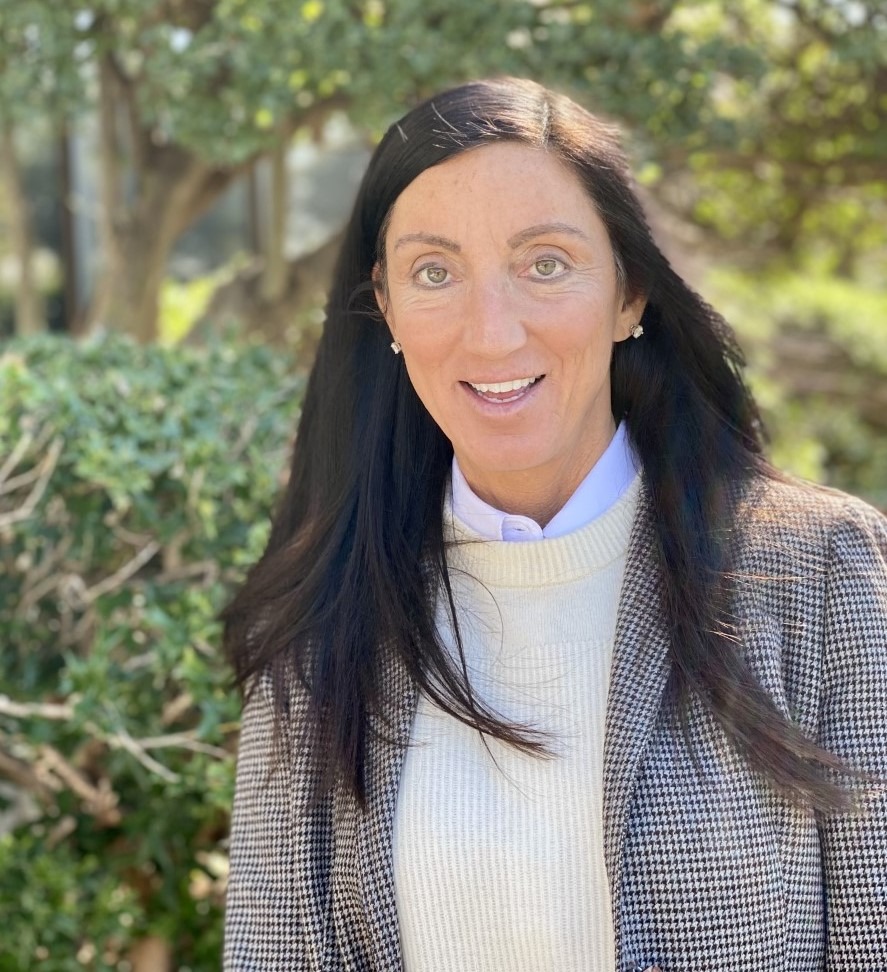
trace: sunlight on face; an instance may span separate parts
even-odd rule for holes
[[[376,293],[392,333],[402,346],[404,361],[416,393],[449,440],[468,481],[481,496],[505,509],[515,496],[557,492],[566,500],[606,447],[615,429],[610,406],[609,370],[613,343],[625,339],[643,311],[643,300],[626,301],[617,284],[614,257],[605,226],[575,174],[551,154],[516,143],[500,142],[464,153],[419,175],[403,192],[394,205],[385,244],[385,286]]]

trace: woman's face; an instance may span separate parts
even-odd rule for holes
[[[501,142],[468,151],[419,175],[403,192],[394,205],[385,242],[385,281],[376,293],[392,333],[402,346],[404,362],[417,395],[450,441],[467,480],[482,497],[507,509],[510,497],[540,495],[555,489],[566,500],[608,444],[615,427],[610,408],[609,370],[613,343],[625,339],[643,311],[643,300],[627,301],[617,285],[614,257],[604,225],[575,174],[549,153],[516,143]]]

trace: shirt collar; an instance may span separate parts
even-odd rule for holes
[[[634,480],[640,466],[631,445],[623,421],[618,427],[608,447],[582,481],[564,506],[544,528],[529,517],[503,513],[482,500],[469,486],[454,455],[452,466],[452,492],[453,512],[465,525],[485,539],[511,541],[520,541],[559,537],[585,526],[615,504]]]

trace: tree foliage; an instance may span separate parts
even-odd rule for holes
[[[721,243],[723,252],[753,271],[813,267],[847,277],[874,273],[872,254],[882,261],[887,243],[887,194],[884,187],[887,161],[887,12],[877,5],[805,0],[731,0],[724,3],[706,2],[674,12],[673,25],[682,25],[703,43],[728,31],[757,53],[763,70],[748,74],[715,72],[711,102],[700,117],[703,126],[683,146],[664,150],[659,160],[659,196]],[[705,129],[716,125],[720,137],[711,140]]]
[[[170,248],[185,229],[241,174],[302,126],[317,127],[333,109],[345,109],[355,125],[376,133],[408,105],[445,85],[470,77],[509,72],[532,76],[575,92],[586,103],[623,121],[633,133],[650,182],[672,206],[724,240],[744,236],[762,247],[790,249],[809,226],[864,223],[867,205],[855,211],[844,190],[852,185],[883,206],[875,186],[884,148],[885,23],[883,13],[812,0],[598,0],[492,0],[486,3],[414,0],[96,0],[79,6],[5,0],[0,8],[0,113],[36,111],[69,117],[94,109],[100,117],[104,268],[91,315],[147,339],[156,334],[157,297]],[[724,200],[741,195],[741,212]]]
[[[860,496],[887,511],[887,292],[822,273],[807,272],[764,277],[720,269],[707,274],[707,295],[728,317],[740,323],[740,336],[752,363],[751,378],[771,436],[771,454],[777,465],[795,474]]]

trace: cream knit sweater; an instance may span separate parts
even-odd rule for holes
[[[603,855],[601,790],[605,713],[618,601],[640,481],[638,477],[613,507],[584,527],[557,539],[511,543],[480,540],[458,521],[452,522],[449,563],[472,687],[503,717],[548,731],[554,758],[529,757],[495,740],[486,741],[421,696],[402,773],[394,826],[394,863],[399,929],[406,972],[614,972],[614,945],[609,893]],[[448,644],[454,644],[442,610],[437,620]]]

